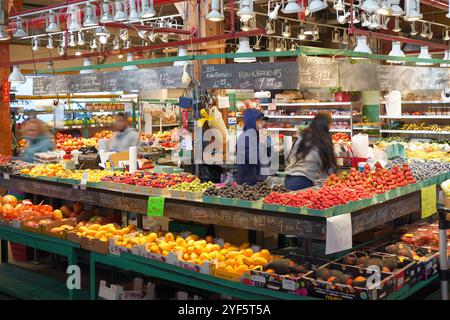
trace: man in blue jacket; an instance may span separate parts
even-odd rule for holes
[[[261,164],[259,152],[260,146],[259,135],[259,131],[263,126],[265,120],[267,119],[261,111],[254,109],[247,109],[244,114],[244,130],[238,138],[237,147],[237,179],[239,184],[243,184],[254,185],[258,182],[266,180],[267,176],[261,174]]]

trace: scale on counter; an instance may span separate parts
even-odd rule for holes
[[[101,169],[103,168],[99,166],[100,161],[100,157],[98,154],[98,150],[94,147],[85,147],[78,149],[81,153],[78,157],[78,161],[80,168],[85,169]]]

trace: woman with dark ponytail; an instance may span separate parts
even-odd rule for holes
[[[332,123],[332,119],[329,114],[320,112],[315,116],[308,128],[304,129],[294,144],[286,161],[286,170],[285,187],[289,190],[295,191],[313,186],[313,181],[319,178],[323,178],[331,174],[337,167],[330,131],[330,127]]]

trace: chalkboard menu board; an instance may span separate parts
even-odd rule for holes
[[[379,84],[379,88],[383,90],[427,90],[444,89],[450,87],[450,72],[448,68],[413,67],[411,66],[377,66],[377,79]]]
[[[226,64],[202,65],[201,74],[201,87],[208,89],[244,89],[265,90],[298,89],[298,63],[293,61],[291,62],[261,63],[243,64]]]
[[[339,86],[339,78],[338,61],[329,58],[311,57],[298,57],[299,82],[301,88],[326,88],[335,87]]]
[[[33,83],[33,94],[37,95],[44,94],[62,94],[67,93],[100,92],[125,91],[166,88],[183,88],[187,87],[182,83],[183,66],[166,67],[142,69],[134,71],[96,72],[96,73],[73,75],[51,75],[34,78]],[[190,66],[188,70],[192,80],[192,67]]]

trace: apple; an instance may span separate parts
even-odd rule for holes
[[[57,209],[53,211],[52,218],[55,220],[62,220],[63,218],[63,214],[61,210]]]

